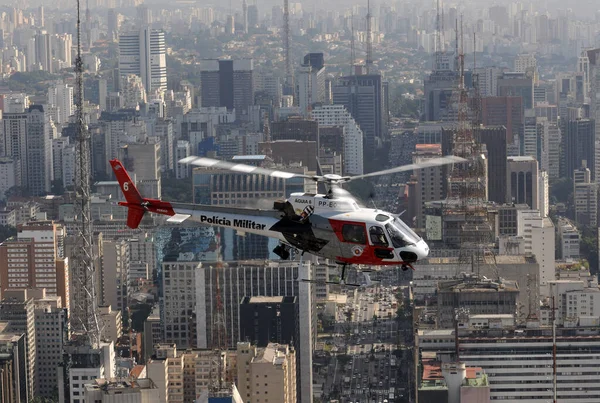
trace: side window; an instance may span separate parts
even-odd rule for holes
[[[372,244],[376,246],[388,246],[388,242],[384,233],[384,231],[382,227],[377,226],[373,226],[369,228],[369,233],[370,239]]]
[[[366,235],[364,226],[358,225],[348,224],[344,224],[342,228],[342,235],[345,242],[357,243],[364,245],[366,244]]]

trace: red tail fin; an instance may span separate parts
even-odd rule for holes
[[[175,211],[170,203],[159,200],[143,198],[135,186],[129,175],[119,160],[115,159],[110,161],[112,167],[127,202],[120,202],[119,204],[128,208],[127,226],[133,229],[138,227],[146,211],[171,216],[175,215]]]
[[[128,203],[132,203],[141,204],[144,200],[135,186],[128,173],[125,169],[120,161],[116,159],[112,159],[110,163],[124,195]]]

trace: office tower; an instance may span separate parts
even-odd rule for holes
[[[319,123],[317,120],[303,119],[296,117],[290,117],[284,121],[273,122],[270,127],[271,140],[275,141],[284,140],[313,141],[319,146]]]
[[[583,50],[578,58],[577,67],[577,72],[581,74],[582,78],[583,86],[583,90],[584,100],[589,100],[591,88],[590,65],[590,60],[587,51]]]
[[[12,158],[15,164],[15,182],[17,186],[23,187],[27,187],[27,141],[28,113],[24,110],[12,113],[7,113],[5,109],[2,121],[3,125],[3,129],[1,133],[0,150],[3,156]]]
[[[120,26],[120,20],[119,22],[120,17],[119,13],[113,8],[109,8],[107,16],[107,30],[108,36],[111,41],[118,37],[119,30]]]
[[[256,4],[253,4],[248,6],[248,26],[251,28],[257,28],[259,24],[259,14],[258,9]]]
[[[62,348],[69,338],[68,319],[68,310],[66,306],[63,306],[61,297],[57,296],[47,296],[44,289],[39,290],[35,290],[34,301],[35,331],[36,335],[37,371],[37,379],[40,396],[45,397],[51,397],[56,389],[58,382],[58,368],[57,364],[62,360]]]
[[[524,250],[525,254],[533,254],[539,265],[539,272],[536,281],[540,288],[540,294],[545,297],[549,296],[548,283],[555,279],[555,228],[550,218],[541,216],[540,212],[536,210],[519,210],[517,214],[518,227],[517,236],[524,238]]]
[[[119,37],[119,71],[120,75],[125,75],[132,74],[141,77],[145,89],[147,94],[152,94],[159,92],[166,91],[167,87],[167,77],[166,56],[165,33],[161,30],[154,30],[146,27],[137,31],[121,34]]]
[[[0,282],[3,290],[25,288],[45,288],[48,296],[60,296],[64,306],[68,308],[70,301],[70,293],[68,259],[64,259],[64,244],[65,230],[63,226],[50,221],[35,221],[19,226],[16,238],[10,238],[0,245]]]
[[[567,176],[573,180],[573,172],[583,166],[585,160],[585,166],[591,171],[591,180],[595,180],[595,169],[596,165],[595,158],[595,145],[596,141],[595,132],[595,121],[591,119],[579,119],[572,121],[568,121],[566,125],[566,132],[562,139],[564,157],[564,169],[560,176]]]
[[[537,60],[533,54],[521,54],[516,56],[514,63],[514,71],[521,73],[526,73],[531,70],[536,71],[537,69]]]
[[[9,323],[3,320],[0,324],[0,351],[4,352],[0,356],[0,383],[2,387],[0,390],[0,400],[7,402],[15,402],[30,401],[28,390],[29,379],[26,376],[26,372],[22,370],[27,367],[26,337],[24,333],[20,332],[13,332],[9,331]]]
[[[584,162],[581,167],[573,172],[574,193],[575,215],[576,224],[580,226],[587,226],[596,227],[597,223],[598,197],[598,183],[592,182],[591,172]]]
[[[538,130],[537,118],[535,116],[535,111],[528,108],[525,113],[520,141],[522,153],[521,154],[525,156],[530,156],[540,161],[541,153],[541,143],[540,134]]]
[[[247,342],[237,343],[238,363],[238,390],[244,401],[255,401],[255,396],[263,396],[268,395],[270,399],[283,403],[292,403],[296,402],[296,352],[290,347],[273,343],[264,348],[259,348]],[[253,382],[259,378],[262,382]],[[262,380],[269,380],[263,383]]]
[[[501,204],[506,201],[506,194],[505,190],[506,183],[507,161],[507,131],[505,126],[482,126],[474,129],[474,136],[476,141],[486,146],[488,162],[488,176],[487,180],[488,188],[488,200]]]
[[[177,162],[175,165],[175,175],[177,179],[183,179],[189,177],[191,174],[191,168],[189,164],[182,164],[178,162],[182,159],[191,156],[191,149],[189,141],[183,140],[177,141],[176,154],[175,158]]]
[[[55,83],[48,88],[47,95],[47,105],[53,108],[54,112],[52,116],[54,123],[62,125],[68,123],[69,117],[73,115],[75,111],[73,100],[73,87],[61,81]]]
[[[524,204],[529,205],[532,210],[538,210],[539,195],[538,192],[538,163],[536,159],[530,156],[524,156],[522,157],[508,157],[507,168],[507,203]]]
[[[99,306],[98,313],[98,318],[100,323],[101,333],[101,339],[105,341],[110,341],[116,344],[118,339],[123,335],[123,322],[121,310],[113,310],[110,305],[106,306]]]
[[[2,293],[2,299],[0,302],[0,321],[8,322],[8,330],[13,333],[24,334],[26,339],[26,366],[23,374],[28,379],[28,396],[39,396],[39,386],[37,382],[37,367],[35,317],[33,298],[29,290],[25,289],[18,290],[4,290]],[[30,399],[25,400],[30,402]]]
[[[325,84],[326,74],[326,70],[322,53],[310,53],[304,56],[304,61],[301,66],[297,81],[298,91],[298,103],[303,116],[308,117],[313,105],[317,103],[325,103],[326,97]]]
[[[29,108],[27,115],[26,148],[25,146],[26,158],[26,170],[25,183],[31,195],[36,196],[44,195],[50,192],[52,175],[52,143],[49,135],[50,121],[49,116],[42,105],[34,105]]]
[[[414,186],[409,187],[409,206],[411,206],[411,217],[416,217],[416,228],[425,228],[424,204],[430,201],[444,200],[446,191],[445,170],[441,167],[432,167],[414,171]],[[419,163],[424,162],[429,159],[438,158],[442,156],[441,144],[417,144],[415,152],[412,155],[412,163]]]
[[[237,60],[201,60],[200,67],[201,103],[202,107],[226,107],[228,110],[235,109],[237,118],[244,120],[248,120],[248,108],[254,104],[254,93],[253,74],[254,64],[252,59],[239,59]]]
[[[363,132],[348,110],[342,105],[322,105],[314,108],[311,114],[313,119],[317,121],[320,126],[343,126],[343,173],[346,175],[359,175],[364,173],[364,161]]]
[[[553,105],[546,102],[536,103],[535,110],[535,116],[539,118],[546,118],[550,122],[555,124],[558,123],[559,111],[557,105]]]
[[[523,121],[523,115],[522,98],[514,96],[496,97],[490,97],[482,98],[481,102],[482,112],[482,123],[486,126],[506,126],[507,144],[512,144],[515,138],[518,138],[518,134]]]
[[[534,106],[534,90],[533,75],[530,73],[522,73],[504,72],[502,76],[498,78],[498,96],[504,97],[507,96],[511,97],[518,96],[522,97],[522,104],[524,109],[532,109]]]
[[[479,94],[482,98],[491,97],[495,97],[497,94],[497,87],[498,77],[502,75],[502,69],[495,67],[484,67],[480,68],[477,68],[473,71],[476,76]]]
[[[10,157],[0,157],[0,200],[4,200],[6,197],[6,193],[8,190],[16,185],[16,165],[15,160]]]
[[[560,178],[561,145],[561,134],[560,129],[557,123],[553,123],[545,118],[537,118],[538,126],[538,131],[540,138],[540,171],[544,171],[548,173],[548,178],[551,182]]]
[[[425,98],[424,105],[424,109],[425,121],[442,121],[446,116],[451,103],[453,93],[455,90],[458,80],[458,72],[453,69],[452,56],[437,51],[435,65],[431,74],[424,79],[424,94]]]
[[[152,23],[152,16],[151,11],[147,5],[141,4],[136,7],[137,24],[142,29],[148,26]]]
[[[60,402],[74,402],[78,401],[83,402],[86,384],[92,383],[96,379],[110,379],[114,377],[115,373],[115,358],[114,343],[100,342],[97,348],[90,347],[87,343],[83,343],[78,340],[74,340],[64,347],[63,361],[56,365],[63,365],[59,368],[58,379],[58,394]]]
[[[242,300],[239,309],[240,325],[240,340],[249,342],[258,347],[266,347],[269,343],[288,344],[293,344],[298,338],[296,334],[300,325],[297,321],[297,298],[292,296],[284,297],[285,296],[267,297],[262,296],[250,297],[245,296]]]
[[[270,71],[262,71],[257,74],[254,81],[255,87],[255,93],[265,93],[270,100],[273,107],[280,107],[281,103],[282,92],[281,81],[280,77],[276,75]]]
[[[37,22],[39,27],[44,27],[45,25],[45,19],[44,6],[39,6],[37,12]]]
[[[387,135],[386,119],[387,115],[386,107],[388,103],[385,97],[383,84],[381,75],[361,75],[349,76],[340,78],[332,88],[333,94],[333,105],[343,105],[354,119],[362,131],[364,136],[363,145],[365,158],[365,162],[369,161],[372,162],[376,152],[381,146],[383,141]]]
[[[52,36],[45,31],[41,31],[34,36],[35,43],[35,59],[41,66],[42,70],[52,73],[54,72],[53,68],[52,45]]]
[[[160,171],[161,161],[161,152],[159,143],[145,143],[143,144],[135,143],[125,145],[120,151],[121,159],[128,170],[131,174],[135,174],[135,180],[140,193],[149,198],[161,198],[161,175]]]

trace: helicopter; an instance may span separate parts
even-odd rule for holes
[[[280,244],[272,251],[283,260],[289,259],[291,249],[329,259],[342,266],[341,281],[344,282],[346,265],[389,266],[400,266],[403,270],[414,269],[412,264],[428,256],[429,248],[425,241],[396,215],[376,209],[361,207],[348,191],[341,188],[340,184],[359,179],[463,162],[468,161],[458,156],[446,156],[376,172],[354,176],[342,176],[333,174],[319,175],[309,175],[282,171],[202,157],[191,156],[181,159],[178,163],[214,168],[225,169],[240,173],[264,175],[282,179],[303,178],[328,185],[327,194],[301,193],[292,193],[288,199],[274,201],[272,209],[253,209],[245,207],[175,203],[142,197],[122,163],[118,159],[109,160],[126,200],[117,204],[128,208],[127,225],[131,228],[136,229],[146,212],[170,216],[166,222],[179,224],[189,220],[205,225],[227,228],[277,239]]]

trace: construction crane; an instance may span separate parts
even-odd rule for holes
[[[97,314],[96,275],[94,264],[93,227],[91,212],[91,192],[90,188],[91,162],[91,140],[83,110],[84,103],[82,46],[81,27],[81,0],[77,0],[77,56],[75,61],[76,83],[76,122],[77,126],[76,145],[75,188],[76,197],[75,204],[75,215],[77,222],[77,232],[74,237],[75,242],[71,259],[72,276],[74,287],[73,291],[74,309],[71,315],[71,327],[75,333],[84,333],[91,347],[98,348],[100,340],[100,328]]]

